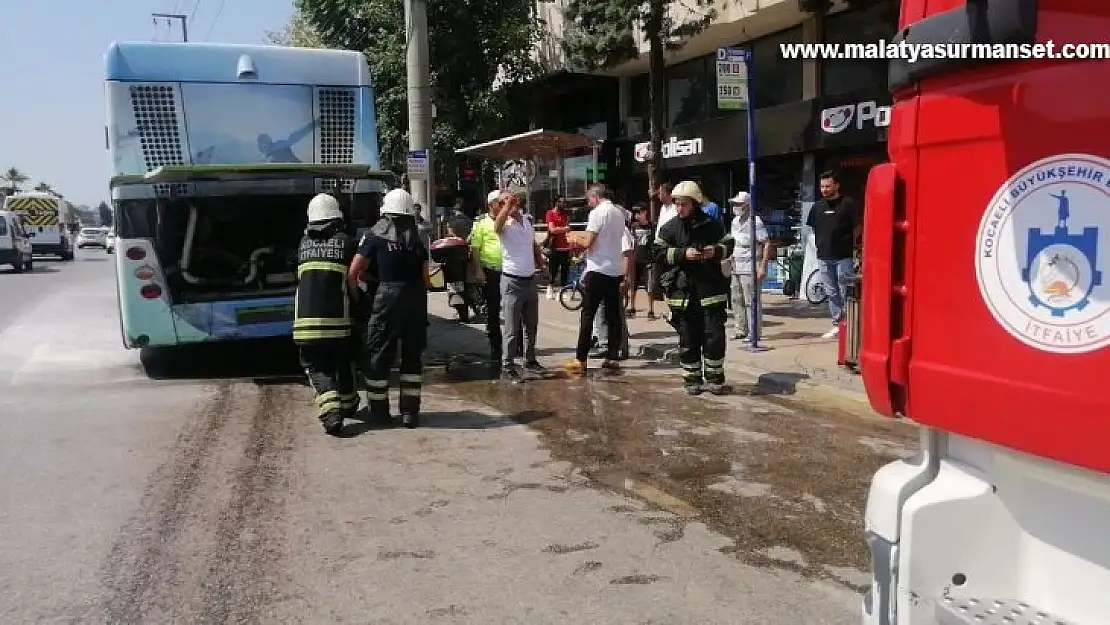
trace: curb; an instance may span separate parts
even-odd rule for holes
[[[775,395],[795,397],[802,400],[810,400],[823,403],[830,399],[840,402],[848,402],[848,409],[861,412],[866,416],[878,416],[872,409],[866,396],[862,394],[828,385],[803,381],[796,381],[787,374],[772,372],[745,365],[729,364],[728,369],[754,379],[757,386],[766,390]],[[677,354],[672,352],[668,356],[668,351],[656,345],[647,344],[639,346],[639,356],[645,359],[666,362],[678,366]]]

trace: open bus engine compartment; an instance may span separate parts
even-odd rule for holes
[[[298,246],[307,222],[305,208],[311,196],[283,195],[277,196],[203,197],[177,199],[159,203],[154,244],[167,281],[172,301],[178,304],[290,295],[295,291]]]

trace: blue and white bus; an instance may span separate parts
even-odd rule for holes
[[[111,191],[117,244],[116,265],[122,339],[127,348],[174,346],[191,343],[291,335],[298,244],[306,223],[306,203],[319,191],[335,192],[355,229],[376,219],[381,196],[395,182],[391,174],[380,171],[376,121],[370,72],[363,56],[356,52],[239,45],[178,43],[115,43],[106,54],[107,145],[112,165]]]

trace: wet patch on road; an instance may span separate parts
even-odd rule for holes
[[[817,577],[830,578],[858,590],[862,578],[850,572],[867,570],[870,561],[862,535],[862,514],[871,477],[880,466],[908,454],[914,439],[913,427],[887,420],[865,419],[833,409],[822,412],[782,398],[772,402],[742,394],[721,398],[690,398],[682,393],[674,377],[633,375],[542,380],[520,385],[488,381],[471,367],[455,367],[429,377],[447,377],[449,391],[512,415],[523,406],[549,416],[529,422],[556,458],[574,463],[596,484],[629,493],[674,517],[645,516],[640,522],[655,525],[660,545],[680,541],[687,521],[700,520],[734,541],[723,550],[753,564],[789,569]],[[621,507],[612,513],[643,516],[634,506]]]
[[[543,552],[558,555],[564,555],[589,550],[596,549],[600,546],[591,540],[573,545],[563,545],[557,544],[546,547]]]

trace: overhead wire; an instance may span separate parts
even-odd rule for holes
[[[207,41],[212,32],[218,21],[227,0],[220,0],[219,4],[212,22],[204,38]]]

